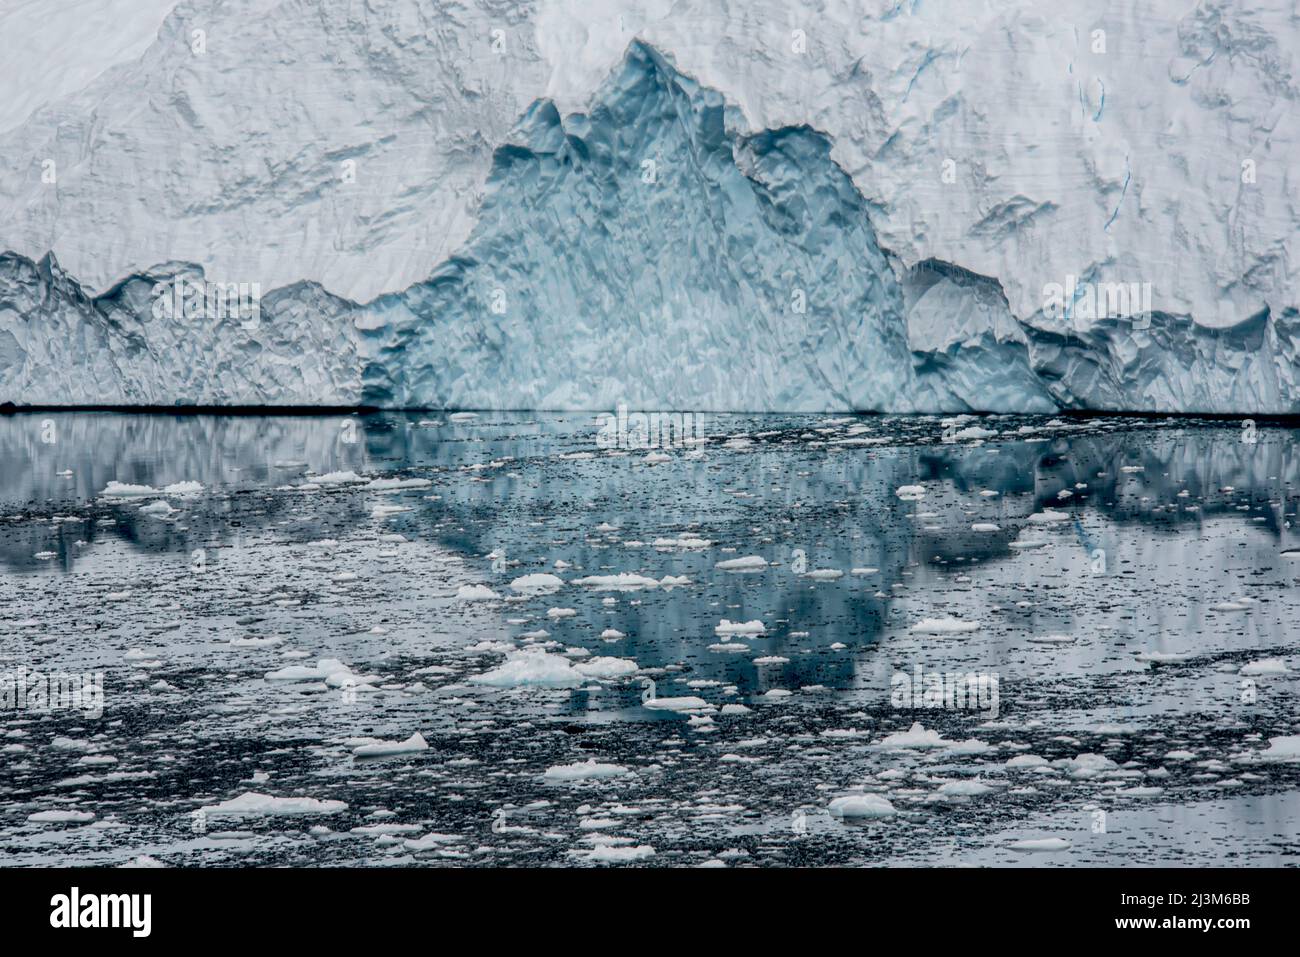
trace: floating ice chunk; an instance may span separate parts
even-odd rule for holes
[[[947,747],[954,743],[943,739],[937,730],[928,730],[919,722],[914,722],[908,731],[892,733],[881,740],[877,746],[892,748],[923,749]]]
[[[715,628],[715,634],[720,636],[727,635],[755,635],[766,634],[765,624],[760,620],[753,620],[746,622],[733,622],[723,618]]]
[[[1031,523],[1036,524],[1049,524],[1066,521],[1070,520],[1071,516],[1066,512],[1062,512],[1050,509],[1045,509],[1044,511],[1035,513],[1030,515],[1027,520]]]
[[[158,489],[148,485],[122,483],[112,479],[101,494],[105,497],[122,498],[156,496],[161,494]]]
[[[922,485],[904,485],[896,489],[895,493],[897,497],[903,500],[918,500],[926,495],[926,490]]]
[[[331,472],[314,478],[314,484],[321,485],[330,485],[357,484],[366,482],[366,479],[357,475],[353,470]]]
[[[1118,768],[1115,762],[1103,755],[1092,753],[1083,753],[1062,763],[1071,778],[1080,779],[1086,779],[1094,777],[1104,772]]]
[[[94,820],[95,816],[93,812],[60,809],[36,812],[28,815],[27,820],[36,823],[84,823]]]
[[[415,732],[407,739],[403,741],[380,742],[358,746],[353,749],[353,754],[358,757],[374,757],[398,755],[412,753],[427,750],[429,746],[423,736],[419,732]]]
[[[448,844],[457,843],[464,839],[459,835],[430,832],[418,838],[405,839],[403,845],[408,851],[417,852],[440,849]]]
[[[576,610],[572,608],[561,608],[557,607],[548,609],[547,613],[547,617],[553,620],[559,620],[576,616]]]
[[[177,496],[192,495],[196,495],[204,492],[204,487],[199,481],[182,481],[170,484],[162,488],[165,494]]]
[[[558,590],[564,586],[564,581],[556,575],[545,573],[536,573],[522,576],[515,579],[510,583],[510,587],[517,592],[528,594],[547,594]]]
[[[323,800],[307,797],[277,797],[254,792],[246,792],[241,795],[216,805],[202,807],[203,812],[211,816],[295,816],[339,813],[348,809],[347,802],[336,800]]]
[[[973,523],[970,527],[972,531],[983,533],[995,533],[1001,531],[1000,526],[992,523]]]
[[[746,556],[739,558],[729,559],[716,563],[715,568],[724,571],[745,572],[758,571],[768,566],[766,559],[759,556]]]
[[[1280,658],[1270,658],[1253,661],[1240,666],[1239,673],[1243,675],[1264,675],[1287,674],[1290,669],[1284,660]]]
[[[546,652],[543,648],[530,647],[511,653],[502,665],[495,669],[468,678],[473,683],[499,687],[522,687],[531,686],[557,688],[575,687],[583,683],[584,677],[567,658]]]
[[[597,656],[581,662],[576,665],[576,670],[585,676],[595,678],[613,678],[638,671],[638,664],[633,660],[614,657],[601,657]]]
[[[364,489],[368,491],[394,491],[429,487],[433,484],[430,480],[422,478],[408,478],[404,479],[394,478],[376,478],[366,483]]]
[[[629,591],[659,587],[660,582],[650,577],[628,573],[621,573],[614,575],[591,576],[575,579],[573,583],[599,590],[608,590]]]
[[[836,569],[819,569],[805,573],[805,577],[815,580],[824,581],[830,581],[837,580],[843,576],[843,571]]]
[[[753,663],[759,665],[784,664],[788,664],[791,659],[781,656],[771,655],[769,656],[764,656],[753,659]]]
[[[1256,758],[1262,761],[1291,762],[1300,762],[1300,735],[1270,737],[1270,745],[1267,750],[1257,753]]]
[[[604,640],[611,641],[620,639],[626,637],[624,633],[612,628],[608,628],[601,632],[600,638]]]
[[[890,817],[896,814],[896,809],[888,799],[876,794],[854,794],[833,799],[827,808],[832,816],[843,819],[876,819]]]
[[[851,575],[860,577],[867,576],[877,573],[880,569],[873,567],[856,567],[851,570]]]
[[[1031,636],[1028,640],[1033,643],[1052,644],[1065,644],[1072,643],[1076,640],[1075,636],[1066,634],[1049,634],[1038,636]]]
[[[542,775],[544,781],[551,784],[590,780],[600,780],[609,779],[635,774],[628,767],[610,763],[598,763],[594,758],[587,761],[549,767]]]
[[[916,634],[937,635],[943,635],[974,632],[981,627],[980,623],[953,618],[926,618],[911,627],[911,632]]]
[[[707,646],[708,651],[720,653],[745,653],[750,651],[749,647],[743,644],[737,643],[715,643]]]
[[[459,587],[455,597],[459,601],[497,600],[501,597],[489,587],[481,584],[467,584]]]
[[[1253,599],[1247,598],[1241,598],[1218,603],[1211,606],[1211,610],[1222,612],[1229,612],[1248,611],[1252,609],[1257,602]]]
[[[654,856],[655,852],[654,847],[647,845],[625,846],[611,846],[605,845],[593,849],[585,854],[586,859],[595,863],[629,863],[647,859]]]
[[[451,413],[448,417],[449,421],[458,423],[469,422],[478,418],[478,414],[474,412],[463,411]]]
[[[1069,849],[1072,845],[1069,841],[1059,838],[1047,838],[1043,839],[1030,839],[1013,842],[1007,846],[1015,852],[1028,853],[1058,852]]]

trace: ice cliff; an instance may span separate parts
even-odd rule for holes
[[[74,74],[4,69],[0,81],[0,283],[0,400],[21,404],[354,404],[520,408],[662,407],[760,410],[1047,411],[1058,408],[1249,412],[1299,412],[1295,51],[1300,48],[1300,19],[1284,1],[1127,3],[1096,13],[1087,3],[935,2],[722,5],[714,2],[505,3],[190,2],[131,6],[105,0],[95,55]],[[177,277],[260,284],[260,322],[158,317],[150,290]],[[1068,280],[1083,285],[1150,284],[1147,309],[1096,313],[1075,297],[1060,315],[1045,307],[1045,288]],[[29,38],[62,28],[21,2],[0,17],[0,51],[42,49]]]

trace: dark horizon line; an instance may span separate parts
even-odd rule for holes
[[[280,416],[375,415],[385,413],[426,413],[450,415],[461,412],[486,413],[610,414],[607,408],[577,409],[432,407],[421,406],[387,407],[367,405],[273,405],[251,404],[223,405],[197,404],[66,404],[42,404],[22,405],[4,401],[0,405],[0,417],[40,413],[99,413],[153,415]],[[903,416],[910,417],[947,417],[959,415],[982,417],[1004,416],[1037,417],[1166,419],[1202,419],[1232,421],[1251,419],[1264,424],[1300,425],[1300,412],[1281,413],[1064,409],[1041,413],[1025,413],[988,410],[972,410],[929,413],[868,410],[824,410],[815,412],[774,410],[654,409],[637,408],[631,411],[647,414],[780,415],[803,416],[847,415],[865,417]]]

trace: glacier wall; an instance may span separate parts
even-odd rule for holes
[[[39,91],[17,71],[0,71],[8,129],[0,128],[0,256],[0,400],[18,403],[374,404],[432,406],[607,408],[619,400],[646,407],[1040,411],[1063,408],[1247,412],[1297,412],[1296,357],[1296,51],[1300,22],[1283,0],[1186,4],[1155,0],[1106,7],[1074,2],[842,2],[806,6],[610,0],[599,18],[574,0],[470,0],[448,4],[185,0],[156,25],[166,2],[112,3],[117,19],[100,25],[96,58]],[[260,283],[265,292],[259,328],[212,320],[175,325],[147,315],[148,286],[176,274]],[[1152,287],[1151,321],[1044,314],[1043,287],[1072,275],[1097,283],[1143,281]],[[24,49],[23,30],[60,31],[60,7],[41,20],[21,3],[0,13],[4,49]]]

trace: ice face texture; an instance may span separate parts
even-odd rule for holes
[[[16,251],[0,259],[0,402],[37,403],[351,404],[579,408],[831,409],[1045,411],[1060,407],[1178,411],[1297,411],[1295,240],[1298,180],[1285,172],[1294,152],[1296,23],[1276,1],[1167,10],[1176,31],[1122,13],[1100,19],[1075,3],[1049,16],[1031,4],[906,4],[882,11],[843,3],[814,11],[614,3],[598,24],[571,2],[469,5],[445,31],[417,7],[378,3],[361,18],[330,0],[313,16],[285,16],[264,3],[197,0],[174,10],[144,53],[42,106],[0,136],[0,244]],[[151,284],[175,273],[262,284],[262,324],[251,332],[227,321],[160,322],[143,311]],[[1089,283],[1150,282],[1150,320],[1045,315],[1043,285],[1070,277]],[[278,50],[249,84],[248,48],[261,42]],[[58,184],[40,182],[44,157],[57,161]],[[195,28],[206,29],[206,53],[192,52]],[[139,37],[122,37],[111,49],[137,50]]]

